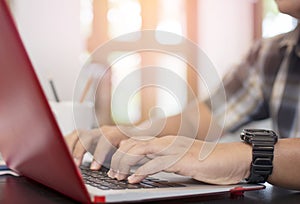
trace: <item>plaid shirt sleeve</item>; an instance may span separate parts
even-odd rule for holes
[[[252,121],[268,118],[269,114],[267,103],[263,95],[262,67],[262,63],[260,59],[262,54],[262,41],[259,41],[253,46],[245,60],[238,66],[233,69],[227,74],[225,76],[222,83],[216,91],[206,100],[206,104],[212,109],[213,116],[220,127],[223,127],[224,132],[232,132],[244,125]],[[218,99],[221,92],[225,90],[226,96],[226,103],[218,104]],[[214,108],[211,107],[212,101],[215,105]]]

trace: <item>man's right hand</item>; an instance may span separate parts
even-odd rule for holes
[[[90,168],[94,170],[100,169],[105,160],[107,155],[113,150],[119,147],[120,141],[124,140],[129,138],[121,132],[116,126],[101,126],[103,127],[91,130],[75,130],[71,133],[65,137],[66,142],[69,149],[72,155],[77,166],[79,166],[82,162],[84,154],[88,151],[94,156],[93,162],[91,164]]]

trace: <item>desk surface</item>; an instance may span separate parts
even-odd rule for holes
[[[41,185],[31,181],[23,177],[4,176],[0,176],[0,203],[3,204],[17,203],[28,204],[36,203],[51,204],[63,203],[66,204],[77,203],[64,196]],[[171,200],[160,202],[154,202],[158,204],[161,203],[205,203],[214,203],[218,204],[231,203],[245,203],[249,204],[256,203],[283,203],[292,204],[300,202],[300,191],[292,191],[272,186],[267,184],[266,189],[262,190],[249,192],[245,192],[243,196],[233,198],[228,195],[213,196],[184,199]]]

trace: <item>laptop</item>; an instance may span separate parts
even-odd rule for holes
[[[142,183],[131,185],[124,181],[119,184],[117,180],[109,179],[106,174],[107,170],[91,172],[87,167],[79,168],[75,165],[53,114],[30,61],[17,30],[12,17],[4,0],[0,0],[0,113],[0,151],[8,167],[15,172],[51,188],[73,199],[82,203],[139,202],[137,201],[168,199],[176,199],[181,197],[196,196],[200,196],[231,192],[231,193],[265,188],[263,185],[252,185],[243,183],[235,185],[222,186],[205,184],[189,178],[169,173],[159,173],[144,180]]]

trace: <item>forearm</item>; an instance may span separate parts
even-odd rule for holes
[[[178,132],[180,128],[181,118],[181,114],[176,115],[165,118],[158,118],[147,120],[136,126],[131,126],[127,128],[129,136],[148,136],[159,137],[167,135],[176,135]]]
[[[197,104],[191,104],[183,111],[181,120],[181,124],[179,124],[180,128],[177,135],[188,136],[186,137],[195,138],[201,140],[211,141],[216,139],[216,136],[218,136],[217,132],[218,128],[217,128],[215,123],[212,123],[212,118],[210,109],[207,106],[204,102],[201,102]]]
[[[211,124],[211,116],[209,108],[202,102],[198,104],[190,104],[182,113],[172,116],[165,118],[154,119],[146,121],[132,129],[132,135],[144,135],[155,136],[159,137],[167,135],[177,135],[186,136],[192,138],[196,138],[202,140],[206,138],[209,128]]]
[[[195,164],[187,167],[186,166],[187,161],[183,162],[180,168],[180,174],[191,176],[195,179],[209,183],[218,184],[232,184],[237,183],[250,176],[251,163],[252,159],[252,146],[243,142],[227,143],[221,143],[216,145],[214,149],[205,160],[197,160],[199,157],[199,149],[203,147],[204,143],[197,142],[199,147],[194,148],[195,152],[193,158],[195,158],[193,162],[189,161],[190,164]],[[275,146],[273,164],[273,173],[268,177],[268,182],[274,185],[290,189],[300,190],[300,176],[299,172],[300,168],[300,153],[299,149],[300,145],[300,138],[292,138],[290,139],[280,139]],[[222,168],[222,171],[218,170]]]
[[[300,138],[293,138],[291,139],[283,139],[279,140],[277,144],[275,145],[273,165],[273,173],[270,175],[268,180],[271,184],[291,189],[295,189],[300,190],[300,149],[299,150],[300,144]]]

